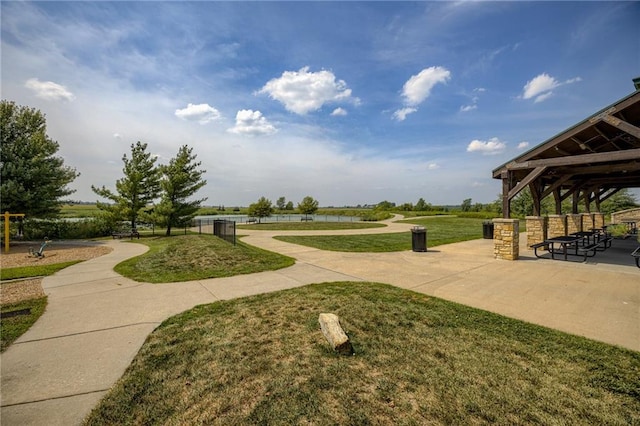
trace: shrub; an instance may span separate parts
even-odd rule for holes
[[[110,235],[116,228],[116,221],[105,216],[98,217],[88,218],[76,221],[72,221],[59,219],[25,219],[24,228],[24,238],[28,240],[40,240],[46,237],[53,239],[80,239],[101,237]]]

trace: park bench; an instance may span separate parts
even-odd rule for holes
[[[583,246],[577,248],[577,254],[580,254],[584,256],[584,261],[586,261],[587,257],[591,257],[595,256],[600,246],[600,242],[596,242],[591,244]]]
[[[114,239],[118,238],[119,239],[128,237],[129,238],[133,239],[133,237],[137,237],[139,240],[140,236],[140,235],[137,229],[129,229],[131,230],[121,231],[117,231],[112,233],[112,238]]]
[[[247,225],[249,223],[257,223],[257,219],[255,218],[248,218],[246,221]]]
[[[611,247],[614,237],[610,235],[609,235],[602,237],[596,241],[598,245],[598,246],[597,250],[602,251],[606,250],[606,249]]]
[[[299,220],[304,221],[313,221],[313,217],[301,217],[301,219]]]

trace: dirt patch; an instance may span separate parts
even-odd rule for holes
[[[112,248],[100,245],[78,244],[64,242],[59,244],[54,241],[44,249],[44,258],[37,258],[29,254],[29,249],[37,251],[41,245],[37,243],[24,243],[20,242],[11,244],[9,253],[4,253],[4,248],[0,256],[0,264],[3,269],[24,266],[33,266],[60,263],[77,260],[86,260],[101,256],[112,251]],[[12,282],[3,282],[0,293],[0,305],[12,304],[25,300],[42,297],[45,295],[41,285],[42,278],[28,279]]]

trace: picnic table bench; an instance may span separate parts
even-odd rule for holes
[[[544,257],[538,253],[538,249],[543,248],[551,254],[551,259],[556,259],[556,254],[562,254],[564,260],[568,260],[568,255],[582,256],[585,262],[588,257],[594,257],[597,251],[603,251],[610,247],[613,239],[610,235],[585,232],[579,232],[566,236],[560,236],[544,240],[544,241],[530,246],[534,251],[535,257],[542,258]],[[593,242],[591,242],[591,236],[593,236]]]
[[[313,217],[301,217],[300,220],[303,221],[313,221]]]
[[[257,223],[257,219],[255,218],[247,218],[246,222],[247,224],[250,223]]]
[[[634,250],[631,254],[632,257],[633,255],[637,267],[640,268],[640,246]]]
[[[112,238],[114,239],[118,238],[119,239],[128,237],[132,239],[135,237],[140,238],[140,235],[137,229],[130,229],[132,230],[116,231],[112,233]]]

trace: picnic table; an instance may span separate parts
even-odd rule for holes
[[[633,255],[637,267],[640,268],[640,247],[637,247],[631,254],[632,257]]]
[[[555,259],[555,254],[562,253],[565,261],[569,253],[569,248],[575,249],[575,255],[578,255],[578,243],[582,241],[583,237],[572,235],[566,236],[559,236],[548,239],[544,241],[548,247],[548,250],[551,255],[551,259]]]

